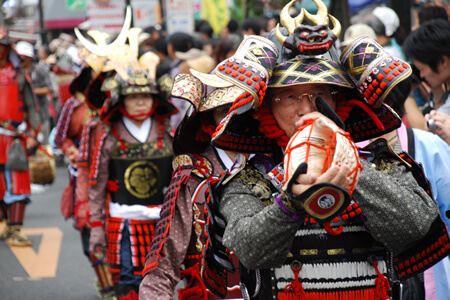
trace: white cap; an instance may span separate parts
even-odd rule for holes
[[[175,54],[176,57],[181,60],[188,60],[198,58],[206,54],[206,53],[201,50],[197,48],[191,48],[186,52],[182,52],[176,51]]]
[[[18,54],[22,56],[33,57],[34,55],[34,46],[28,42],[24,41],[20,41],[15,45],[15,49]]]
[[[375,16],[384,24],[385,28],[385,32],[387,37],[391,37],[396,31],[398,28],[400,24],[399,18],[395,11],[392,9],[388,7],[382,6],[375,8],[372,13]]]
[[[345,31],[344,35],[344,39],[341,44],[341,47],[345,47],[358,37],[364,35],[368,36],[373,39],[376,40],[376,34],[375,32],[369,25],[361,23],[357,23],[359,24],[354,24],[348,27]]]

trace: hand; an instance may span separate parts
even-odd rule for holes
[[[75,164],[79,155],[79,151],[76,147],[72,146],[68,149],[68,155],[67,155],[70,162],[73,166]]]
[[[318,176],[314,174],[302,174],[297,177],[297,184],[294,183],[292,186],[292,193],[295,195],[299,195],[304,192],[308,189],[313,185],[319,183],[327,182],[332,184],[337,185],[345,189],[349,190],[352,183],[348,176],[351,168],[346,165],[339,166],[333,165],[322,174]]]
[[[90,229],[89,219],[90,215],[89,214],[89,205],[87,200],[77,200],[75,210],[75,214],[76,226],[80,228],[85,226]]]
[[[101,225],[96,227],[92,227],[90,233],[90,239],[89,244],[90,242],[89,248],[90,252],[96,251],[97,252],[101,250],[103,253],[103,250],[106,246],[106,242],[104,229]]]
[[[306,120],[319,118],[320,117],[326,118],[329,121],[333,123],[334,123],[333,121],[319,112],[315,111],[317,112],[314,112],[308,113],[302,116],[295,124],[297,128],[298,128],[304,125]]]
[[[37,145],[37,141],[36,139],[31,137],[27,137],[26,140],[26,148],[29,149],[30,149],[36,146]]]
[[[443,139],[450,145],[450,117],[449,115],[432,110],[430,113],[425,116],[425,120],[428,122],[431,118],[434,122],[434,124],[440,129],[438,129],[433,132],[438,135]],[[429,130],[427,125],[426,129],[427,128]]]

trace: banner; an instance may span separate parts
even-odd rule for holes
[[[230,19],[230,16],[226,0],[202,0],[202,12],[201,14],[202,18],[208,21],[217,35],[219,35],[222,29],[227,26]]]

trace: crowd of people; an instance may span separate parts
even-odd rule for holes
[[[103,299],[216,299],[445,299],[450,292],[450,247],[448,230],[450,223],[450,97],[447,88],[450,83],[450,24],[446,9],[436,4],[422,6],[414,29],[405,37],[396,11],[382,4],[355,18],[341,37],[341,25],[321,0],[313,0],[318,12],[312,13],[288,3],[277,16],[246,20],[241,24],[232,19],[217,36],[206,20],[197,21],[194,34],[179,32],[168,35],[160,25],[143,28],[130,28],[129,8],[121,32],[110,41],[100,31],[85,32],[76,28],[73,35],[62,34],[47,46],[36,47],[28,41],[11,41],[4,27],[0,32],[0,100],[6,106],[0,113],[0,217],[8,223],[0,238],[12,247],[29,247],[33,242],[21,232],[25,209],[32,199],[30,172],[26,159],[48,144],[67,158],[69,178],[61,199],[61,213],[80,233],[82,249],[96,276],[97,293]]]

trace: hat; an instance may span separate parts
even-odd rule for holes
[[[354,24],[348,27],[345,32],[344,35],[344,39],[341,43],[341,48],[344,48],[349,44],[355,39],[360,36],[365,35],[371,37],[372,39],[376,39],[376,34],[374,30],[368,25],[367,24],[357,23],[359,24]]]
[[[378,108],[384,100],[391,89],[399,82],[411,75],[412,69],[410,65],[404,61],[387,53],[375,40],[367,36],[362,36],[353,41],[344,51],[341,56],[341,63],[348,73],[362,97],[369,105]]]
[[[191,68],[198,72],[207,73],[212,70],[215,66],[215,60],[210,56],[205,54],[197,58],[186,60],[187,65]]]
[[[15,49],[17,53],[21,56],[31,57],[31,59],[34,55],[34,47],[31,43],[24,41],[20,41],[15,45]]]
[[[285,5],[280,13],[280,22],[288,32],[288,36],[285,35],[280,28],[280,24],[277,24],[275,35],[280,44],[293,52],[293,55],[302,55],[313,56],[323,54],[330,50],[332,46],[341,33],[341,26],[339,21],[333,16],[328,14],[328,8],[321,0],[313,0],[317,7],[317,11],[316,15],[312,15],[306,9],[302,8],[299,14],[294,18],[290,16],[289,11],[296,1],[291,1]],[[333,25],[333,30],[328,27],[329,19]]]
[[[139,44],[140,44],[147,39],[151,37],[151,35],[149,33],[145,32],[141,32],[139,36]]]
[[[319,83],[320,84],[329,84],[349,88],[354,88],[353,84],[346,72],[339,64],[329,59],[323,58],[306,58],[304,59],[294,58],[276,66],[270,79],[269,88],[277,88],[295,85]]]
[[[211,142],[216,147],[228,150],[243,152],[269,152],[275,144],[258,131],[258,121],[250,116],[251,111],[259,106],[265,94],[268,79],[277,60],[278,50],[272,42],[260,36],[247,36],[242,42],[235,55],[217,65],[209,74],[191,70],[192,75],[188,74],[180,74],[175,78],[172,90],[172,97],[184,99],[192,103],[196,113],[205,112],[214,108],[228,104],[232,104],[228,114],[217,128],[212,137]],[[184,127],[184,121],[179,125]]]
[[[176,57],[181,60],[186,60],[195,59],[200,57],[204,55],[206,55],[206,53],[201,50],[197,48],[191,48],[186,52],[176,51],[175,54]]]
[[[139,28],[129,28],[131,20],[131,9],[128,5],[124,25],[116,39],[111,44],[106,43],[106,34],[95,31],[89,33],[96,42],[95,44],[86,39],[76,27],[75,31],[78,38],[85,48],[93,54],[93,59],[98,59],[104,62],[104,66],[99,70],[94,69],[97,64],[90,63],[86,60],[87,64],[96,71],[114,70],[117,74],[113,77],[107,77],[101,84],[101,92],[110,92],[111,97],[105,101],[99,115],[106,123],[118,107],[118,105],[123,96],[139,93],[150,93],[155,95],[159,101],[156,106],[155,115],[162,117],[166,117],[178,112],[174,105],[164,97],[160,97],[160,93],[156,79],[156,69],[159,62],[159,58],[155,53],[147,52],[138,57],[139,51],[139,35],[143,29]],[[128,37],[129,44],[125,43]]]
[[[372,12],[372,14],[376,17],[382,22],[385,27],[385,33],[387,37],[391,37],[396,31],[398,28],[400,24],[399,18],[396,12],[392,9],[388,7],[382,6],[380,6],[375,8]]]

